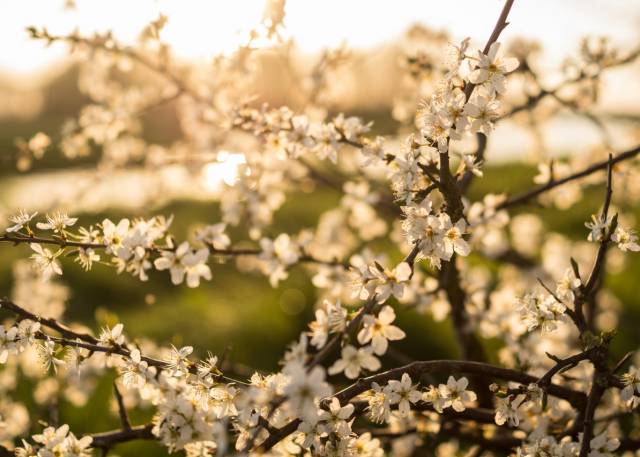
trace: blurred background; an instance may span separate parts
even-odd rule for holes
[[[73,214],[85,226],[102,220],[158,214],[175,215],[174,232],[184,239],[196,223],[221,219],[215,196],[224,191],[223,180],[232,179],[237,163],[213,164],[194,173],[178,169],[166,170],[160,187],[143,172],[116,172],[97,182],[85,172],[97,161],[96,153],[75,161],[66,160],[55,146],[25,174],[16,168],[16,137],[29,138],[41,131],[55,139],[67,119],[75,117],[88,100],[78,88],[78,62],[61,43],[48,46],[28,38],[26,26],[44,26],[53,34],[67,34],[77,29],[84,35],[111,30],[120,42],[134,44],[141,30],[161,13],[170,17],[162,35],[179,61],[204,67],[218,55],[233,52],[263,15],[263,0],[218,1],[135,0],[89,1],[22,0],[0,4],[0,214],[10,214],[19,207],[44,212],[65,198],[69,182],[87,187]],[[147,283],[99,266],[87,275],[76,265],[66,267],[62,281],[68,288],[66,319],[82,321],[92,328],[119,320],[130,337],[149,337],[160,344],[193,345],[200,355],[228,353],[231,360],[257,369],[272,370],[286,348],[311,321],[316,296],[308,274],[298,268],[275,290],[263,276],[240,275],[233,264],[213,266],[213,280],[196,289],[171,285],[164,275],[153,273]],[[417,23],[436,33],[446,32],[454,44],[469,35],[477,46],[485,41],[502,5],[498,0],[424,1],[288,0],[283,38],[296,44],[294,63],[298,72],[310,66],[324,49],[347,45],[354,57],[348,68],[334,77],[342,79],[329,104],[331,111],[355,114],[374,121],[373,132],[387,136],[405,128],[392,115],[405,70],[399,60]],[[540,50],[535,56],[536,69],[549,88],[562,79],[564,60],[578,53],[583,36],[608,36],[613,46],[628,51],[640,46],[640,3],[634,0],[517,0],[501,42],[523,39],[539,42]],[[489,142],[484,179],[476,180],[469,195],[477,200],[487,193],[513,193],[530,187],[537,170],[531,159],[539,158],[541,147],[547,157],[581,153],[603,145],[601,128],[570,112],[552,118],[533,138],[520,123],[502,122]],[[640,64],[636,62],[605,74],[598,103],[591,110],[603,120],[611,148],[619,151],[637,141],[640,110]],[[411,312],[403,312],[398,319],[410,337],[396,345],[403,354],[418,358],[456,357],[450,326]],[[625,308],[615,350],[640,345],[640,298],[634,283],[640,272],[640,262],[633,256],[625,266],[627,273],[612,273],[608,278],[617,299]],[[273,233],[292,232],[317,224],[319,214],[339,204],[340,194],[330,189],[318,188],[286,203],[276,214]],[[260,77],[252,89],[259,99],[277,105],[299,106],[290,69],[283,63],[281,55],[265,49],[257,63]],[[110,379],[102,381],[83,409],[62,402],[60,415],[76,432],[108,430],[118,425],[117,418],[96,414],[112,401]],[[583,224],[600,205],[603,191],[594,187],[570,210],[534,208],[548,227],[572,239],[587,239]],[[171,103],[142,117],[145,140],[167,145],[182,135]],[[13,262],[28,255],[28,247],[0,246],[0,291],[7,296],[13,288]],[[131,443],[116,450],[123,455],[162,455],[152,444]],[[133,422],[142,422],[146,412],[135,412]],[[26,392],[35,385],[26,381],[20,388]],[[628,207],[640,221],[640,208]],[[231,232],[232,240],[244,239],[242,235]]]

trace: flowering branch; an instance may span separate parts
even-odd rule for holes
[[[566,107],[603,129],[602,144],[609,146],[608,132],[582,99],[594,104],[604,69],[636,60],[640,49],[621,58],[603,42],[582,45],[579,60],[566,65],[579,73],[547,91],[528,61],[536,46],[515,42],[508,51],[521,59],[502,56],[500,38],[515,0],[506,0],[485,47],[472,54],[468,38],[436,59],[410,39],[415,51],[406,51],[407,76],[412,83],[409,110],[394,106],[393,115],[408,125],[415,110],[414,131],[395,147],[402,130],[386,136],[370,136],[372,123],[354,116],[332,113],[337,105],[322,98],[333,90],[330,72],[347,53],[325,54],[309,74],[291,75],[304,103],[298,111],[249,99],[263,52],[252,48],[261,37],[274,44],[273,51],[297,68],[277,32],[286,13],[283,0],[269,0],[263,20],[237,52],[215,58],[212,72],[175,64],[159,34],[168,18],[161,16],[144,29],[139,46],[125,46],[110,34],[57,36],[44,29],[28,29],[34,39],[65,43],[89,52],[95,61],[81,64],[81,90],[93,101],[64,129],[60,148],[67,157],[86,156],[100,149],[97,168],[135,166],[154,176],[170,166],[211,184],[209,174],[220,164],[234,166],[215,195],[191,195],[201,200],[218,200],[222,222],[195,230],[192,241],[177,243],[169,229],[173,218],[105,219],[95,226],[73,228],[78,219],[59,211],[34,221],[37,213],[23,210],[1,221],[0,243],[31,246],[31,262],[16,262],[13,297],[0,300],[0,306],[13,315],[0,329],[0,365],[22,366],[34,348],[58,387],[73,382],[88,391],[87,381],[115,369],[114,395],[121,429],[76,437],[67,425],[52,425],[22,441],[15,454],[22,456],[88,457],[93,447],[107,453],[115,444],[140,439],[156,439],[171,452],[199,455],[247,454],[352,455],[378,457],[395,445],[435,446],[455,439],[461,450],[477,457],[485,451],[532,456],[541,452],[572,457],[609,456],[616,448],[633,449],[637,442],[611,437],[624,413],[640,405],[640,370],[631,364],[626,374],[617,373],[633,356],[609,363],[612,336],[595,317],[614,313],[600,301],[608,249],[615,245],[622,251],[640,251],[637,235],[612,217],[613,165],[638,157],[640,146],[577,171],[556,160],[533,180],[541,185],[510,197],[487,195],[479,202],[465,198],[473,179],[482,176],[488,136],[496,122],[524,111],[531,112],[545,98],[555,98],[553,115]],[[66,291],[60,281],[62,256],[70,257],[88,271],[97,263],[109,264],[146,282],[150,271],[166,271],[172,283],[198,287],[212,278],[211,261],[238,258],[238,269],[261,271],[275,289],[295,265],[304,264],[318,293],[313,320],[287,349],[274,372],[241,372],[228,368],[226,355],[196,360],[191,346],[160,348],[142,340],[130,344],[120,322],[94,336],[67,325],[62,310],[48,304]],[[579,199],[583,178],[607,168],[607,188],[602,212],[586,225],[598,249],[589,276],[577,243],[560,236],[547,236],[539,216],[505,211],[551,192],[558,206]],[[429,313],[437,323],[450,316],[461,360],[414,360],[393,346],[407,336],[396,319],[398,313]],[[330,200],[339,197],[338,205],[314,216],[319,221],[292,234],[277,232],[283,205],[301,186],[310,191],[316,184],[330,187]],[[137,116],[178,98],[174,113],[182,134],[172,144],[148,144]],[[52,142],[42,133],[17,143],[21,159],[40,159]],[[129,62],[160,77],[160,83],[131,84],[124,64]],[[502,97],[513,79],[526,102],[501,114]],[[137,407],[150,408],[154,415],[150,424],[132,425],[129,416]],[[246,233],[249,248],[233,244],[226,232],[228,224]],[[85,210],[74,198],[54,203],[72,212]],[[449,38],[415,30],[432,44],[445,44]],[[594,92],[565,98],[563,88],[574,87]],[[27,433],[28,424],[5,437],[15,443]],[[10,417],[11,399],[0,401],[0,417]],[[465,145],[476,137],[475,152]],[[639,170],[629,165],[630,181]]]
[[[557,180],[552,180],[548,183],[537,187],[512,197],[497,205],[495,210],[500,210],[505,209],[525,203],[538,196],[559,186],[590,175],[598,171],[607,169],[610,163],[612,166],[617,163],[625,161],[633,158],[640,154],[640,145],[616,155],[609,159],[598,162],[572,174]]]
[[[404,373],[416,378],[424,373],[441,372],[447,373],[452,372],[474,374],[490,379],[499,379],[516,382],[525,385],[538,382],[538,378],[520,371],[505,368],[481,362],[453,360],[432,360],[428,361],[419,361],[359,380],[355,383],[339,392],[335,396],[341,403],[345,402],[368,390],[374,382],[382,384],[391,380],[400,379]],[[586,398],[584,393],[554,384],[549,384],[549,394],[553,395],[579,405],[585,404]]]
[[[473,374],[489,379],[496,378],[515,382],[525,385],[535,383],[539,378],[519,371],[504,368],[481,362],[450,360],[433,360],[431,361],[419,361],[378,374],[359,379],[353,384],[323,401],[325,405],[329,400],[334,398],[338,400],[340,404],[345,404],[354,398],[370,389],[374,383],[381,384],[400,379],[405,374],[418,379],[423,373],[443,372],[448,373],[453,372]],[[549,383],[547,390],[550,394],[566,400],[578,407],[586,403],[586,394],[554,384]],[[300,424],[301,420],[294,420],[269,435],[260,447],[262,451],[267,451],[296,430]]]
[[[153,426],[150,424],[148,425],[134,426],[128,429],[124,429],[88,435],[92,437],[92,444],[95,448],[104,449],[109,449],[117,444],[137,440],[155,440],[158,438],[152,434],[152,430]]]
[[[63,346],[73,347],[85,349],[93,353],[95,352],[120,355],[128,358],[132,358],[132,351],[123,344],[119,344],[113,342],[108,346],[101,345],[99,340],[93,336],[73,331],[64,326],[53,319],[42,318],[29,312],[4,297],[0,302],[0,309],[5,309],[10,311],[24,319],[32,320],[41,324],[66,336],[66,338],[61,338],[49,335],[42,332],[37,332],[34,338],[46,341],[52,341]],[[140,359],[149,365],[161,369],[165,369],[171,367],[169,362],[141,355]],[[247,384],[242,381],[219,374],[217,377],[228,382],[243,384]],[[198,368],[194,365],[190,365],[187,369],[191,372],[196,373]]]

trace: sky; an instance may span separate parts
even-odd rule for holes
[[[134,42],[143,26],[163,13],[169,16],[169,22],[163,32],[164,39],[172,44],[175,53],[183,58],[203,59],[231,50],[246,37],[247,31],[260,22],[265,0],[76,0],[76,9],[64,9],[65,0],[0,0],[0,41],[3,45],[0,54],[0,71],[28,84],[30,79],[25,77],[39,74],[68,54],[64,45],[45,47],[43,43],[30,40],[24,30],[28,25],[45,26],[53,33],[64,34],[78,28],[83,34],[111,29],[122,42]],[[449,29],[458,39],[469,35],[479,45],[484,42],[492,29],[503,3],[498,0],[288,0],[286,12],[286,36],[294,39],[303,52],[315,52],[327,46],[335,47],[344,42],[355,48],[370,48],[400,36],[407,27],[416,22],[440,29]],[[545,49],[545,63],[550,66],[558,65],[576,46],[583,35],[608,35],[615,43],[630,45],[640,42],[640,2],[636,0],[516,0],[510,16],[511,25],[504,33],[505,40],[516,35],[540,39]]]
[[[46,27],[52,34],[69,34],[76,28],[84,35],[111,29],[120,42],[134,43],[143,27],[163,13],[170,18],[162,33],[163,40],[171,44],[174,53],[181,58],[201,61],[232,50],[246,39],[247,32],[261,22],[265,0],[76,0],[76,9],[65,9],[65,0],[0,0],[0,75],[13,81],[12,87],[36,88],[52,74],[51,67],[64,68],[60,63],[69,54],[66,46],[58,43],[47,48],[42,42],[30,40],[25,30],[28,26]],[[414,23],[422,23],[433,28],[448,30],[456,40],[470,36],[477,47],[482,47],[493,27],[505,0],[287,0],[284,37],[294,39],[301,51],[311,53],[345,43],[355,49],[370,49],[398,38]],[[516,0],[508,20],[512,23],[503,33],[501,42],[517,36],[539,40],[543,47],[543,67],[558,68],[565,57],[574,53],[583,36],[607,36],[624,49],[630,49],[640,44],[640,0]],[[638,89],[638,64],[630,72],[608,81],[606,97],[615,110],[637,113],[640,105],[640,90],[627,90],[634,85]],[[549,126],[550,149],[564,151],[578,144],[590,144],[598,141],[585,126],[571,128],[577,135],[566,135],[567,124]],[[500,135],[494,135],[503,139],[493,148],[506,157],[521,148],[527,138],[511,134]],[[205,171],[217,176],[220,171],[212,168]],[[24,98],[16,98],[16,103],[24,107]]]

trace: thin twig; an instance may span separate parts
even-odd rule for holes
[[[57,337],[46,334],[41,331],[36,333],[35,338],[42,340],[50,340],[62,346],[81,348],[86,349],[91,352],[98,352],[110,354],[114,354],[129,358],[131,357],[131,352],[125,345],[117,344],[106,346],[100,345],[98,340],[89,335],[75,332],[52,319],[46,319],[29,312],[4,297],[0,302],[0,308],[4,308],[25,319],[29,319],[35,321],[48,328],[57,331],[66,337]],[[169,366],[169,362],[142,355],[141,360],[147,362],[149,366],[153,366],[160,369],[167,369]],[[246,382],[242,381],[223,375],[218,375],[219,379],[231,383],[250,385]],[[190,367],[190,372],[197,373],[197,368],[193,363]]]
[[[597,162],[579,171],[560,179],[551,181],[550,182],[509,198],[496,206],[496,211],[513,207],[527,202],[540,195],[566,183],[588,176],[598,171],[607,169],[610,162],[612,165],[636,157],[640,152],[640,145],[621,153],[609,159]]]
[[[131,426],[126,409],[123,398],[120,392],[116,383],[114,382],[113,386],[114,390],[114,394],[117,402],[119,416],[122,424],[123,430],[127,431],[131,430]]]

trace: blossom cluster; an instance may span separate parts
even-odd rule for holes
[[[0,439],[22,457],[89,456],[93,446],[107,451],[119,440],[155,438],[171,452],[183,452],[188,456],[237,455],[381,457],[385,455],[411,455],[416,447],[436,442],[438,456],[466,452],[468,444],[478,443],[480,452],[507,448],[519,456],[598,457],[614,455],[624,434],[639,428],[620,417],[636,413],[640,400],[640,373],[636,354],[614,363],[609,346],[622,304],[605,286],[604,273],[624,271],[624,252],[640,251],[637,236],[625,214],[610,216],[613,158],[580,170],[577,164],[556,161],[540,164],[534,190],[513,196],[489,192],[476,202],[465,194],[470,182],[483,176],[486,142],[496,123],[549,97],[577,112],[578,104],[539,84],[524,44],[508,50],[521,58],[504,57],[495,32],[483,51],[472,51],[469,38],[448,49],[448,58],[433,64],[431,53],[417,45],[405,64],[415,89],[408,99],[422,98],[415,115],[393,111],[402,122],[414,116],[414,132],[401,138],[376,136],[371,123],[322,102],[332,91],[328,67],[337,68],[347,53],[326,53],[299,87],[307,105],[299,110],[248,100],[264,40],[274,45],[272,51],[292,54],[280,35],[285,13],[284,0],[267,3],[263,22],[250,33],[245,46],[211,63],[216,74],[181,67],[160,37],[168,18],[162,15],[144,28],[137,46],[125,47],[111,34],[54,36],[45,29],[29,29],[33,37],[51,42],[64,41],[91,58],[82,63],[78,84],[90,101],[63,129],[59,147],[66,158],[87,157],[96,146],[100,174],[134,165],[157,177],[174,166],[192,178],[229,162],[230,151],[237,150],[234,175],[223,178],[218,196],[221,221],[193,228],[182,241],[171,232],[173,217],[122,218],[79,227],[77,216],[87,211],[71,197],[59,210],[20,211],[0,220],[0,242],[30,246],[32,260],[15,263],[13,299],[1,299],[3,310],[13,315],[0,327],[0,417]],[[71,293],[60,281],[68,258],[87,271],[102,264],[146,282],[152,276],[195,289],[215,277],[214,263],[235,260],[239,272],[260,272],[274,289],[287,281],[294,266],[308,273],[317,292],[314,319],[295,339],[274,371],[257,371],[209,353],[201,359],[192,345],[163,347],[142,338],[128,338],[116,316],[98,314],[104,326],[97,336],[76,323],[65,324],[64,303]],[[5,392],[22,375],[34,381],[34,403],[49,407],[60,397],[77,406],[87,402],[100,378],[116,372],[115,404],[123,429],[77,437],[64,425],[44,424],[44,430],[17,444],[35,424]],[[584,195],[577,179],[608,167],[607,194],[602,213],[587,223],[587,242],[546,231],[542,217],[527,213],[510,216],[509,209],[534,199],[568,209]],[[414,360],[389,344],[406,338],[405,313],[430,313],[439,331],[450,323],[463,360]],[[338,195],[335,206],[318,215],[317,224],[283,232],[276,219],[289,197],[322,188]],[[171,144],[151,144],[143,137],[142,115],[174,101],[182,137]],[[29,168],[53,147],[50,136],[40,133],[19,142],[18,168]],[[591,52],[587,46],[579,73],[596,86],[600,72],[617,61],[610,52]],[[141,67],[159,78],[141,84],[127,80],[132,67]],[[150,423],[132,427],[126,414],[131,408],[149,411]],[[631,190],[638,166],[620,163],[639,151],[616,157]],[[417,28],[412,33],[443,46],[448,39]],[[508,110],[512,88],[527,101]],[[405,365],[383,372],[383,364],[398,359]],[[188,198],[208,200],[197,188]],[[635,356],[626,375],[618,371]],[[616,188],[616,203],[625,203]],[[484,352],[496,347],[495,357]]]
[[[90,457],[92,453],[91,445],[93,440],[90,436],[86,436],[79,439],[70,431],[66,423],[58,428],[50,426],[45,428],[41,434],[31,436],[36,445],[32,445],[23,440],[23,446],[16,449],[16,456],[21,457],[52,457],[56,456],[69,457]]]
[[[395,319],[395,313],[390,306],[384,305],[375,317],[369,313],[363,317],[362,326],[357,335],[357,341],[362,347],[358,348],[354,345],[348,344],[342,347],[340,358],[328,369],[328,373],[332,375],[343,372],[348,379],[357,379],[363,370],[375,372],[381,368],[381,363],[376,356],[382,356],[387,352],[389,341],[402,340],[406,335],[401,329],[392,324]],[[327,316],[325,328],[321,329],[318,319],[311,324],[317,347],[321,349],[324,345],[318,344],[318,336],[320,336],[320,344],[329,332],[341,332],[346,328],[345,324],[336,322],[341,318],[336,318],[336,307],[339,314],[341,304],[337,303],[334,309],[329,309],[331,315]],[[315,317],[325,318],[319,309]]]
[[[580,453],[581,442],[572,441],[568,436],[558,441],[553,436],[546,436],[518,449],[519,456],[526,457],[533,457],[541,455],[547,455],[552,457],[569,456],[578,456]],[[590,451],[588,456],[597,457],[611,457],[615,455],[614,452],[620,446],[620,441],[616,438],[609,438],[606,431],[590,440],[589,447]]]
[[[435,267],[440,267],[442,261],[449,261],[455,253],[462,256],[467,256],[470,252],[470,246],[464,238],[467,228],[467,223],[462,219],[453,224],[449,215],[445,213],[433,214],[431,210],[422,206],[416,207],[404,207],[406,217],[403,222],[403,227],[409,243],[418,245],[420,255],[428,259],[431,265]]]
[[[18,324],[10,327],[0,326],[0,363],[6,363],[9,355],[23,352],[28,346],[33,344],[40,329],[40,324],[36,322],[27,319],[22,321]]]

